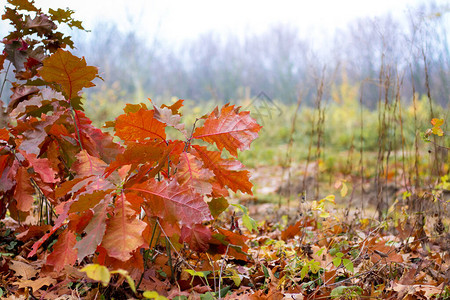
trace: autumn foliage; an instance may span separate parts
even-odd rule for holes
[[[67,50],[73,46],[71,38],[56,30],[59,23],[84,30],[80,22],[73,19],[71,10],[51,9],[46,13],[35,7],[33,0],[9,0],[2,18],[15,28],[3,40],[4,50],[0,57],[0,68],[6,66],[6,73],[13,67],[15,79],[12,83],[12,96],[7,104],[0,102],[0,295],[49,299],[72,294],[86,298],[118,298],[183,299],[282,299],[365,298],[436,299],[449,295],[449,265],[448,244],[440,242],[446,228],[440,217],[435,230],[438,238],[432,239],[424,229],[424,218],[421,214],[413,226],[405,210],[400,214],[394,213],[395,202],[387,212],[395,224],[396,235],[387,233],[388,217],[382,222],[356,217],[355,222],[341,221],[337,215],[332,215],[326,207],[336,204],[334,195],[312,201],[309,209],[290,220],[267,220],[259,224],[249,216],[248,208],[234,201],[229,203],[230,196],[242,194],[253,195],[249,172],[238,158],[240,152],[250,149],[261,128],[248,112],[228,103],[186,125],[182,121],[183,99],[169,105],[155,105],[151,100],[138,104],[127,104],[121,115],[105,124],[103,130],[95,127],[83,109],[82,92],[101,79],[98,69]],[[424,137],[429,140],[432,135],[444,136],[443,119],[435,118]],[[348,193],[346,180],[339,183],[341,197]],[[449,177],[442,177],[441,195]],[[226,211],[229,206],[239,212]]]
[[[190,133],[181,121],[182,99],[170,106],[157,107],[151,103],[126,106],[122,115],[108,125],[116,138],[95,127],[82,110],[81,95],[83,89],[94,86],[93,80],[99,77],[97,67],[87,66],[85,58],[78,58],[63,48],[72,45],[69,38],[56,31],[56,22],[64,22],[82,29],[81,25],[71,18],[71,10],[59,10],[50,15],[44,14],[29,1],[9,1],[15,8],[7,7],[3,19],[9,19],[16,30],[4,39],[5,50],[1,58],[14,65],[17,82],[14,83],[12,99],[5,111],[6,126],[0,130],[1,147],[0,168],[2,176],[0,190],[0,215],[3,219],[7,213],[18,222],[38,213],[41,217],[39,223],[27,229],[22,235],[41,236],[33,245],[28,257],[34,257],[53,236],[59,236],[45,262],[57,271],[93,255],[96,262],[114,268],[127,266],[129,270],[143,268],[142,250],[151,247],[151,235],[156,226],[161,226],[167,238],[177,244],[185,243],[194,251],[208,251],[210,243],[228,245],[231,233],[220,231],[209,225],[227,206],[228,190],[252,194],[249,173],[237,159],[237,153],[248,149],[261,128],[249,114],[232,105],[226,105],[197,120]],[[178,132],[183,139],[171,139],[166,133],[168,126]],[[18,13],[23,10],[36,14],[35,19]],[[216,247],[216,254],[225,248]]]

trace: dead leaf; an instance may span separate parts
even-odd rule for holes
[[[58,280],[51,278],[53,277],[40,277],[35,280],[24,280],[19,282],[13,283],[19,286],[19,288],[25,288],[29,287],[33,289],[34,292],[40,289],[44,286],[50,287],[52,285],[56,284]]]
[[[11,261],[10,268],[11,269],[15,272],[17,276],[22,277],[23,280],[28,280],[32,278],[33,277],[35,277],[38,272],[34,267],[29,264],[23,262],[17,261]]]

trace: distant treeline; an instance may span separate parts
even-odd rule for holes
[[[104,80],[96,90],[112,88],[120,90],[127,99],[140,97],[158,99],[176,97],[200,101],[204,100],[229,101],[254,97],[262,91],[270,97],[286,103],[295,102],[300,95],[306,103],[314,103],[320,82],[324,83],[324,98],[330,97],[329,88],[344,83],[363,87],[362,99],[367,106],[374,107],[379,99],[393,96],[399,89],[404,100],[411,99],[413,89],[421,95],[426,95],[429,87],[432,99],[445,106],[450,102],[450,50],[448,26],[449,8],[428,4],[408,11],[401,20],[388,15],[374,19],[363,19],[353,22],[344,30],[337,31],[324,42],[322,37],[300,36],[298,30],[286,24],[274,26],[264,33],[247,37],[225,36],[212,32],[187,42],[177,49],[164,41],[164,37],[155,37],[150,41],[141,40],[135,32],[121,33],[115,25],[100,24],[76,42],[78,54],[85,56],[89,64],[99,66]]]

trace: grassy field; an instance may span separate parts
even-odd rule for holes
[[[240,154],[239,159],[252,170],[255,198],[261,202],[268,202],[294,206],[301,198],[318,199],[332,193],[337,194],[337,201],[343,205],[363,206],[371,206],[382,214],[395,199],[404,200],[411,190],[431,190],[442,183],[444,177],[449,171],[448,149],[450,141],[446,136],[432,136],[429,143],[423,137],[427,129],[432,128],[429,98],[381,100],[377,109],[371,110],[361,105],[353,89],[340,87],[332,96],[331,100],[320,102],[321,108],[308,106],[302,103],[287,105],[274,100],[256,98],[237,101],[243,110],[249,110],[254,118],[263,126],[258,139],[251,145],[251,150]],[[111,96],[107,91],[105,94],[98,94],[86,101],[86,110],[92,119],[96,121],[98,126],[120,114],[125,103],[116,98],[113,105],[107,101]],[[198,103],[186,99],[183,111],[187,129],[191,130],[197,116],[201,116],[220,104],[213,101]],[[448,108],[433,104],[433,117],[445,120],[442,128],[445,133],[448,127]],[[345,196],[341,191],[344,184],[348,190]],[[171,103],[179,99],[174,98],[166,102]]]

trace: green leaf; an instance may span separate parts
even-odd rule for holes
[[[347,288],[346,286],[339,286],[337,287],[331,291],[330,296],[334,298],[338,298],[342,296],[345,292]]]
[[[354,273],[354,266],[352,261],[348,259],[343,259],[343,263],[344,267],[345,268],[352,273]]]
[[[205,278],[206,279],[207,279],[207,275],[208,275],[212,272],[210,271],[197,271],[189,269],[185,269],[185,271],[189,274],[194,277],[196,276]]]
[[[211,292],[206,292],[205,294],[201,294],[200,297],[201,300],[214,300],[216,299],[215,295]]]
[[[302,280],[308,273],[309,271],[309,266],[307,264],[303,266],[300,273],[301,277]]]
[[[223,288],[219,291],[220,297],[224,298],[227,294],[229,290],[230,292],[231,286],[227,286]]]
[[[342,260],[340,259],[342,258],[336,257],[335,257],[332,262],[333,262],[333,264],[336,268],[340,266],[338,265],[340,265]]]
[[[236,207],[243,212],[242,220],[245,227],[251,232],[254,230],[255,231],[257,231],[257,224],[255,220],[248,215],[248,208],[240,204],[230,204],[235,207]]]
[[[320,266],[320,262],[312,260],[310,263],[310,268],[311,272],[315,274],[318,273],[321,267]]]
[[[267,269],[263,264],[262,267],[264,274],[265,278],[269,278],[270,277],[269,273]]]
[[[219,197],[221,198],[214,198],[209,202],[208,203],[209,208],[213,217],[216,218],[224,211],[228,208],[229,204],[227,200],[223,197]]]
[[[253,231],[257,231],[258,228],[257,225],[256,221],[248,215],[246,214],[244,214],[242,218],[243,223],[246,228],[251,232]]]

